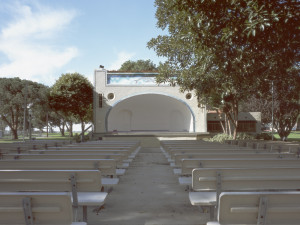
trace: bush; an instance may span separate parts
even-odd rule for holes
[[[255,138],[258,139],[268,140],[272,140],[272,135],[268,133],[260,133],[262,134],[257,134]],[[275,138],[274,139],[275,141]]]
[[[223,133],[219,134],[218,134],[207,140],[207,141],[214,142],[225,143],[226,140],[233,140],[233,137],[227,134]]]
[[[74,139],[77,143],[78,143],[82,142],[81,137],[81,135],[80,135],[76,133],[75,132]],[[90,136],[88,135],[84,135],[83,142],[86,142],[90,140]]]
[[[250,140],[254,139],[254,136],[251,135],[246,133],[238,133],[237,136],[237,140]]]
[[[233,140],[233,137],[230,135],[223,133],[219,134],[218,134],[209,139],[207,139],[207,141],[214,142],[225,143],[226,140]],[[238,133],[237,136],[236,140],[251,140],[255,138],[251,135],[244,133]]]

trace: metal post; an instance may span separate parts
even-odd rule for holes
[[[272,142],[274,139],[274,127],[273,129],[274,125],[274,85],[272,80]]]
[[[47,132],[47,139],[48,137],[49,130],[48,127],[49,129],[48,122],[48,110],[46,116]]]
[[[31,112],[30,110],[29,115],[29,140],[33,139],[32,138],[32,134],[31,125],[31,115],[32,117]]]
[[[26,83],[25,90],[25,94],[24,98],[25,96],[24,103],[24,113],[23,128],[23,143],[25,140],[25,132],[26,118],[27,103],[27,85]]]
[[[33,218],[31,206],[31,198],[29,197],[25,197],[22,201],[23,208],[25,219],[25,221],[26,225],[33,225]]]

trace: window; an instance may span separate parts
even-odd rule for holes
[[[220,121],[207,121],[207,131],[210,132],[223,132],[222,127],[220,123]],[[224,121],[221,122],[224,124]]]
[[[99,96],[99,108],[102,108],[103,106],[103,94],[100,93]]]
[[[256,132],[256,121],[239,121],[238,123],[238,127],[237,131],[240,132]]]
[[[256,132],[256,121],[239,121],[238,123],[238,127],[237,131],[240,132]],[[223,132],[222,127],[220,123],[220,121],[207,121],[207,131],[209,132],[218,133]],[[224,121],[222,121],[222,122],[224,126]]]

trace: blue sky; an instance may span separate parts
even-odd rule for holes
[[[157,65],[164,58],[158,58],[153,50],[149,50],[146,46],[150,39],[164,33],[164,32],[156,27],[154,0],[0,0],[0,77],[19,77],[52,86],[62,73],[79,72],[93,82],[94,69],[98,68],[100,64],[109,70],[119,69],[122,63],[128,60],[150,59]]]

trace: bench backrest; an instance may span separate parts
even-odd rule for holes
[[[288,158],[278,159],[256,159],[258,158],[253,159],[249,158],[245,159],[239,159],[241,158],[237,159],[183,159],[182,161],[182,165],[181,170],[182,174],[191,175],[192,175],[192,170],[196,168],[240,168],[271,167],[300,167],[300,159],[292,159]]]
[[[171,159],[174,159],[175,155],[178,154],[197,154],[195,153],[205,154],[209,153],[214,154],[220,154],[235,153],[239,154],[244,153],[266,153],[270,153],[270,151],[266,150],[246,149],[248,150],[236,149],[209,149],[211,150],[205,149],[191,149],[193,150],[188,149],[184,150],[179,149],[177,150],[173,150],[169,152]],[[283,153],[275,152],[275,151],[271,153],[284,154],[289,154],[287,153]],[[294,152],[293,154],[295,154]]]
[[[256,224],[263,225],[298,225],[300,220],[300,192],[225,192],[220,195],[218,214],[218,220],[220,224],[235,224],[252,225]]]
[[[231,149],[209,149],[211,150],[205,149],[188,149],[184,150],[180,149],[176,149],[178,150],[171,150],[169,153],[171,159],[174,159],[175,155],[178,154],[193,154],[198,153],[205,154],[209,153],[216,154],[221,153],[219,154],[226,153],[268,153],[268,151],[263,151],[253,150],[249,150]]]
[[[210,151],[219,150],[242,150],[246,151],[248,150],[252,150],[254,149],[242,148],[238,148],[230,146],[229,147],[213,146],[204,146],[200,147],[196,146],[178,146],[174,147],[164,148],[168,153],[174,151],[178,151],[195,150],[201,151],[206,150],[212,150]]]
[[[48,150],[80,150],[130,150],[133,148],[129,146],[64,146],[62,147],[49,147]]]
[[[121,154],[128,155],[131,153],[127,150],[29,150],[28,153],[31,154]]]
[[[13,170],[17,169],[24,170],[93,170],[97,169],[100,170],[103,176],[109,175],[113,175],[112,176],[116,175],[116,161],[112,159],[54,159],[25,159],[23,160],[0,160],[0,169],[2,170],[9,169]]]
[[[261,167],[263,168],[202,168],[194,169],[192,173],[192,186],[193,190],[198,191],[215,191],[219,192],[224,191],[249,191],[276,190],[274,191],[283,190],[295,190],[299,189],[300,185],[300,168],[267,168]]]
[[[51,224],[70,225],[73,219],[71,196],[66,193],[10,193],[0,192],[0,224],[34,224],[47,225]],[[25,218],[28,218],[26,223]]]
[[[184,154],[176,154],[175,157],[175,166],[180,167],[183,159],[192,159],[194,158],[203,159],[212,158],[210,159],[219,158],[225,158],[229,159],[242,158],[259,158],[257,159],[268,158],[272,159],[281,158],[297,158],[297,154],[287,153],[254,153],[240,152],[240,151],[237,153],[204,153]]]
[[[85,192],[100,192],[102,187],[101,178],[101,172],[98,170],[0,170],[0,192],[19,191],[57,191],[65,191],[72,192],[74,187],[73,184],[75,184],[76,191]]]
[[[3,160],[12,159],[18,160],[29,159],[113,159],[117,161],[117,162],[121,162],[127,158],[125,155],[121,154],[87,154],[81,153],[83,154],[3,154],[2,157]]]

